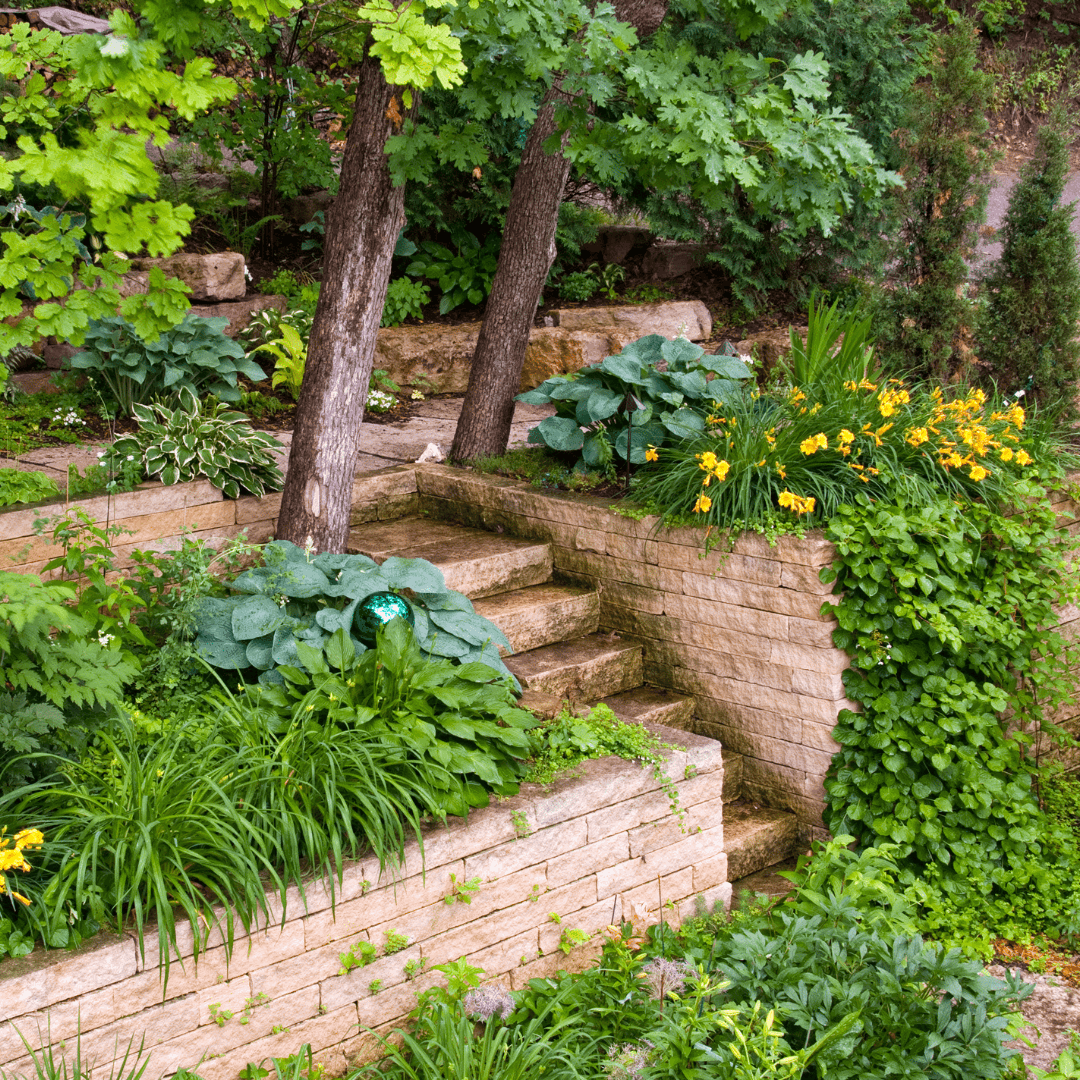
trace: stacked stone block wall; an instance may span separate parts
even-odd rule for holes
[[[663,912],[670,923],[695,912],[701,896],[709,906],[731,899],[723,841],[721,747],[711,740],[677,732],[680,748],[665,754],[686,817],[681,826],[653,771],[611,758],[585,764],[581,776],[545,788],[529,784],[519,795],[425,832],[423,848],[412,840],[399,875],[380,874],[377,862],[348,863],[333,904],[325,882],[308,882],[304,900],[291,888],[283,908],[278,896],[270,897],[271,927],[239,938],[229,959],[217,933],[194,965],[190,926],[180,927],[182,964],[174,960],[163,987],[153,931],[144,958],[133,935],[100,935],[74,953],[39,953],[0,964],[0,1069],[10,1075],[34,1075],[19,1033],[34,1047],[51,1042],[55,1053],[71,1053],[79,1031],[82,1055],[104,1076],[131,1041],[151,1053],[148,1077],[196,1067],[203,1080],[232,1080],[247,1063],[293,1054],[306,1042],[334,1076],[372,1051],[371,1029],[386,1031],[415,1005],[415,993],[444,979],[430,968],[463,956],[509,988],[587,962],[599,948],[598,940],[564,956],[563,932],[577,928],[597,936],[610,923]],[[378,948],[379,959],[341,975],[341,955],[364,940]],[[469,904],[454,899],[454,884],[480,879]],[[384,956],[389,931],[408,936],[407,948]]]
[[[616,514],[605,500],[539,492],[525,484],[436,466],[416,468],[421,508],[429,514],[553,543],[555,573],[567,580],[596,587],[600,592],[601,629],[643,641],[646,682],[695,696],[695,731],[719,739],[726,748],[743,755],[743,791],[747,798],[796,813],[804,839],[822,834],[823,780],[836,747],[831,734],[839,710],[847,706],[841,676],[848,658],[832,645],[831,587],[819,581],[820,569],[829,564],[835,552],[818,531],[803,538],[782,535],[774,547],[758,534],[741,534],[730,552],[717,549],[704,558],[701,529],[657,530],[656,519],[635,520]]]
[[[62,546],[52,543],[47,521],[79,510],[100,527],[119,527],[114,543],[118,570],[133,564],[131,555],[136,549],[165,551],[178,548],[184,536],[205,540],[216,548],[243,534],[251,543],[261,543],[273,537],[281,501],[281,493],[229,500],[205,479],[166,487],[154,481],[130,492],[0,511],[0,569],[40,574],[47,561],[63,553]],[[353,485],[353,522],[395,517],[417,511],[415,470],[409,466],[358,475]],[[34,526],[42,519],[47,523],[44,532],[37,532]]]

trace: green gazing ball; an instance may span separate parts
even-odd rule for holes
[[[354,619],[357,636],[366,646],[373,647],[376,642],[376,633],[379,627],[396,618],[403,618],[410,626],[414,626],[414,616],[411,608],[405,600],[391,592],[379,592],[369,596],[359,604]]]

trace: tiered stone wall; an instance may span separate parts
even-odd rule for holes
[[[567,957],[559,947],[565,930],[581,929],[595,935],[613,921],[634,920],[641,927],[644,908],[674,924],[695,911],[699,896],[711,906],[731,899],[723,843],[721,747],[710,740],[661,728],[662,737],[682,748],[666,752],[668,774],[675,782],[686,818],[681,825],[653,772],[613,758],[586,763],[578,777],[544,788],[528,784],[519,795],[425,832],[423,850],[415,840],[407,845],[404,867],[396,880],[371,861],[348,863],[333,906],[324,883],[309,883],[304,900],[291,888],[283,911],[278,896],[271,897],[272,927],[237,939],[230,961],[217,933],[195,966],[190,926],[180,928],[182,963],[174,961],[165,988],[158,973],[155,932],[142,959],[134,936],[101,935],[74,953],[38,953],[0,966],[0,1072],[34,1075],[19,1033],[35,1048],[51,1042],[55,1054],[71,1054],[79,1031],[82,1056],[103,1076],[132,1041],[151,1053],[148,1077],[194,1067],[205,1080],[233,1080],[246,1063],[294,1053],[307,1042],[335,1076],[371,1049],[371,1030],[398,1023],[415,1004],[415,993],[444,978],[430,967],[463,957],[510,988],[588,960],[599,948],[597,941]],[[341,975],[341,956],[359,941],[371,942],[381,954],[373,963]],[[408,947],[386,956],[383,950],[390,930],[408,936]],[[455,901],[453,881],[479,883],[470,903]]]
[[[818,531],[803,539],[783,535],[773,547],[759,534],[743,533],[730,551],[703,556],[703,532],[695,529],[657,531],[655,518],[637,521],[612,512],[607,500],[536,491],[526,484],[438,466],[416,466],[421,509],[433,515],[552,542],[557,574],[600,590],[601,628],[643,641],[644,672],[647,682],[695,696],[696,731],[719,739],[727,749],[743,754],[743,791],[748,798],[797,813],[804,838],[822,834],[823,779],[836,747],[831,735],[839,709],[849,706],[840,675],[848,665],[846,655],[832,645],[831,588],[819,582],[819,570],[830,562],[835,552]]]
[[[51,542],[47,526],[44,535],[35,531],[35,524],[79,509],[99,526],[118,526],[122,531],[114,538],[118,569],[131,565],[131,554],[135,549],[167,551],[179,547],[183,536],[205,540],[216,548],[244,533],[251,543],[262,543],[273,536],[281,501],[281,493],[229,500],[206,480],[200,480],[166,487],[156,482],[144,484],[134,491],[65,502],[54,502],[0,512],[0,569],[39,574],[48,560],[64,553],[62,547]],[[414,468],[390,469],[358,476],[354,484],[354,521],[397,517],[416,511],[417,500]]]

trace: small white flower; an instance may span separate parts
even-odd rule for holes
[[[113,635],[101,631],[98,635],[98,642],[103,647],[108,647],[113,639]]]
[[[130,455],[127,455],[127,460],[130,461],[134,461],[136,457],[132,454],[128,454]]]
[[[1014,396],[1018,400],[1026,396],[1026,390],[1022,389],[1017,391]]]

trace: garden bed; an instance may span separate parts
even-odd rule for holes
[[[134,936],[99,935],[73,953],[39,953],[0,965],[0,994],[8,1020],[0,1029],[0,1069],[13,1074],[34,1072],[18,1032],[34,1047],[81,1037],[81,1052],[97,1069],[122,1056],[130,1040],[152,1052],[153,1075],[197,1066],[203,1080],[233,1078],[246,1063],[289,1054],[308,1042],[334,1075],[371,1048],[370,1028],[382,1029],[401,1019],[415,1005],[415,992],[442,980],[430,967],[467,955],[470,963],[513,988],[562,968],[579,968],[597,952],[573,931],[593,936],[614,921],[638,919],[644,909],[675,924],[694,912],[700,896],[710,907],[730,900],[722,820],[723,767],[717,742],[661,728],[662,738],[679,743],[664,755],[686,817],[680,826],[661,780],[632,763],[610,758],[584,763],[577,776],[545,788],[527,784],[518,795],[426,832],[423,844],[407,842],[400,877],[364,859],[348,864],[333,899],[322,881],[309,883],[304,900],[291,888],[284,909],[277,896],[269,897],[274,926],[237,939],[230,958],[217,932],[195,966],[190,925],[180,928],[182,965],[174,961],[163,988],[153,932],[147,935],[145,959]],[[360,942],[369,942],[379,956],[365,965]],[[343,974],[351,953],[357,966]]]

